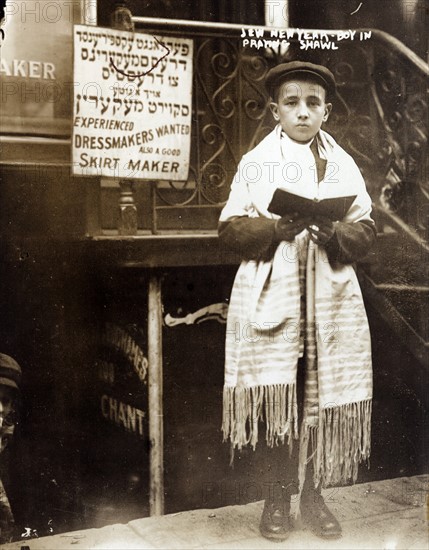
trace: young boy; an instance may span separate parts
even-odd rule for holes
[[[321,497],[321,488],[357,480],[358,463],[369,458],[372,391],[372,370],[369,328],[358,282],[352,263],[366,255],[375,239],[375,227],[371,216],[371,200],[360,172],[353,160],[321,127],[329,116],[336,87],[334,76],[326,67],[302,61],[294,61],[277,65],[267,73],[266,86],[271,98],[270,109],[278,125],[262,142],[242,158],[219,222],[219,237],[224,244],[239,251],[243,259],[235,279],[228,312],[222,430],[225,440],[230,440],[233,449],[250,444],[255,448],[261,423],[265,423],[265,437],[271,457],[266,471],[272,471],[274,487],[265,503],[260,525],[262,535],[273,540],[286,540],[291,527],[289,518],[291,495],[298,493],[302,520],[318,537],[333,538],[341,537],[341,527]],[[268,210],[274,191],[279,187],[308,198],[328,198],[357,195],[343,220],[334,221],[322,216],[308,218],[293,212],[281,218]]]

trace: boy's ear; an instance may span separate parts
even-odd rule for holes
[[[274,102],[270,102],[269,106],[275,121],[279,121],[280,117],[279,118],[278,108],[278,104]]]
[[[330,113],[332,109],[332,104],[330,103],[326,103],[325,106],[325,110],[323,118],[323,122],[325,122],[328,120]]]

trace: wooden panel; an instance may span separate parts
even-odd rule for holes
[[[179,235],[175,234],[139,236],[124,238],[101,236],[90,240],[87,244],[90,254],[106,267],[153,268],[162,267],[235,264],[241,263],[238,255],[225,249],[220,244],[216,233],[207,234]]]

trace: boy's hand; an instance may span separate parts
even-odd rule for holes
[[[331,239],[335,232],[335,226],[333,222],[328,218],[323,216],[317,216],[312,220],[310,225],[306,226],[309,232],[310,239],[315,243],[319,245],[324,245]]]
[[[288,214],[277,220],[275,228],[275,233],[277,240],[282,241],[293,241],[296,235],[297,235],[307,227],[310,222],[309,218],[298,217],[300,216],[296,213]]]

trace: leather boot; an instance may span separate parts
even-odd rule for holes
[[[265,500],[263,511],[260,524],[260,533],[266,538],[272,541],[280,542],[286,540],[288,537],[291,529],[290,518],[290,497],[286,497],[275,500],[271,499]]]
[[[316,535],[325,539],[336,539],[342,537],[342,530],[338,521],[326,505],[322,496],[320,486],[318,489],[314,488],[304,490],[301,497],[300,507],[301,515],[304,524]]]

